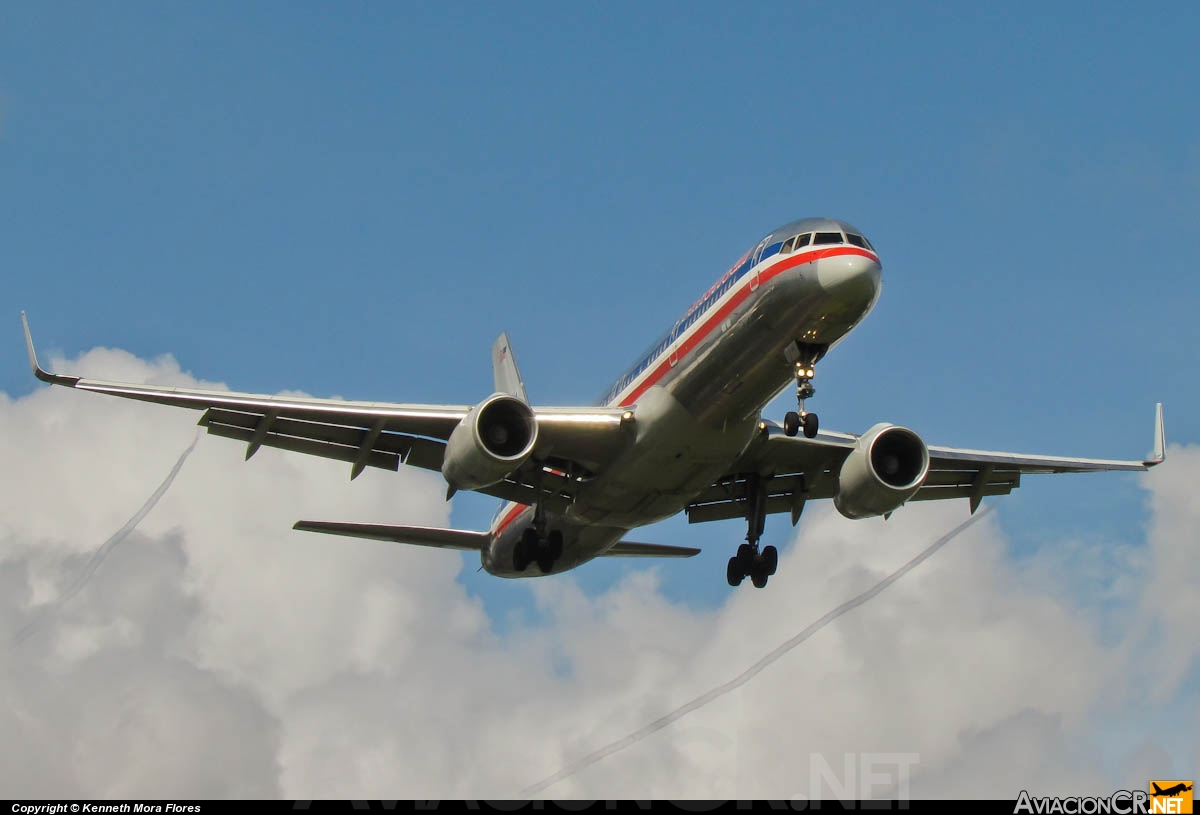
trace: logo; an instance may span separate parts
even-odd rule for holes
[[[1150,799],[1149,812],[1153,814],[1172,815],[1185,815],[1193,812],[1193,782],[1176,780],[1150,781],[1149,795]]]
[[[1135,790],[1120,790],[1106,797],[1081,797],[1059,798],[1044,797],[1034,798],[1025,790],[1021,790],[1013,814],[1026,813],[1030,815],[1191,815],[1193,811],[1193,781],[1150,781],[1149,791]]]

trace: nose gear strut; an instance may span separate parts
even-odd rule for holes
[[[794,437],[802,430],[805,437],[813,438],[817,435],[819,426],[817,414],[805,411],[805,400],[815,395],[815,389],[812,383],[815,373],[815,365],[828,349],[824,346],[794,342],[787,347],[784,354],[793,367],[797,388],[798,411],[789,411],[784,418],[784,426],[785,436]]]
[[[795,365],[795,376],[797,383],[797,396],[799,411],[789,411],[784,418],[784,430],[786,435],[790,437],[795,436],[802,430],[806,438],[816,437],[819,427],[817,414],[805,411],[805,400],[814,396],[815,389],[811,382],[815,372],[813,366],[798,362]]]

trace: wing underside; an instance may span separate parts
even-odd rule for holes
[[[115,396],[202,411],[199,422],[210,434],[243,442],[247,460],[264,446],[348,462],[352,479],[368,467],[395,470],[402,464],[440,472],[447,438],[471,408],[464,405],[423,405],[282,396],[111,382],[51,373],[38,364],[27,320],[22,312],[30,366],[43,382]],[[778,425],[764,421],[762,433],[729,472],[696,497],[686,510],[691,523],[746,517],[747,496],[761,487],[766,493],[766,513],[790,512],[795,524],[806,500],[835,497],[842,463],[857,444],[856,435],[824,432],[813,439],[785,436]],[[502,481],[478,492],[529,505],[540,498],[547,510],[560,513],[571,503],[575,481],[600,471],[629,441],[632,414],[622,408],[535,407],[539,440],[530,461]],[[967,498],[973,512],[983,497],[1009,494],[1029,474],[1148,469],[1164,459],[1165,449],[1161,404],[1157,406],[1153,452],[1143,461],[1105,460],[1022,454],[930,446],[931,469],[913,501]],[[504,335],[493,349],[497,387],[521,393],[525,392]]]
[[[686,509],[689,522],[694,523],[747,517],[748,496],[761,488],[765,493],[765,513],[790,513],[794,525],[808,499],[834,498],[838,490],[838,477],[843,461],[856,446],[857,436],[844,433],[821,433],[815,438],[787,437],[777,425],[764,421],[762,435],[750,447],[731,471],[699,495]],[[1164,460],[1166,447],[1161,404],[1156,406],[1152,453],[1144,460],[1111,460],[985,451],[929,445],[930,467],[922,486],[909,501],[921,501],[966,498],[973,513],[984,497],[1006,495],[1020,486],[1022,475],[1111,471],[1144,471]]]
[[[36,376],[44,382],[118,397],[202,411],[199,422],[210,434],[244,443],[247,460],[264,446],[342,461],[350,464],[350,478],[355,478],[367,467],[396,471],[401,464],[440,472],[447,439],[471,407],[464,405],[425,405],[282,396],[113,382],[49,373],[38,364],[26,317],[22,314],[30,364]],[[499,483],[478,491],[506,500],[532,504],[538,494],[535,484],[541,484],[548,510],[562,510],[570,500],[571,479],[585,477],[601,468],[626,442],[630,417],[624,409],[596,407],[534,407],[538,425],[538,443],[528,464]],[[520,380],[514,363],[505,366],[505,386],[520,387]]]

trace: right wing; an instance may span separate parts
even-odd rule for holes
[[[397,471],[400,463],[441,472],[446,440],[471,407],[464,405],[423,405],[292,397],[111,382],[48,372],[39,366],[25,313],[21,312],[30,364],[36,377],[50,384],[137,400],[203,411],[199,423],[211,434],[246,442],[246,459],[265,446],[349,462],[353,479],[367,466]],[[537,407],[538,439],[531,461],[506,479],[479,492],[522,503],[533,503],[538,496],[535,481],[550,493],[548,508],[566,503],[567,474],[584,475],[598,471],[623,447],[631,414],[624,408],[584,407]],[[512,364],[509,386],[520,386],[519,375]]]
[[[731,471],[698,495],[686,509],[689,522],[694,523],[746,517],[752,478],[766,490],[766,514],[790,512],[795,525],[807,500],[833,498],[838,492],[841,466],[859,439],[854,434],[822,431],[814,438],[788,437],[777,424],[763,421],[761,434],[750,445]],[[909,501],[967,498],[973,513],[985,496],[1007,495],[1021,484],[1021,475],[1110,471],[1146,471],[1166,458],[1162,405],[1156,405],[1154,439],[1151,454],[1144,460],[1111,460],[986,451],[929,445],[930,467],[923,485]]]

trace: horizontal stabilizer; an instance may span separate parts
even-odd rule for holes
[[[473,551],[481,551],[489,541],[489,533],[426,527],[396,526],[382,524],[299,521],[292,528],[297,530],[324,533],[440,548]]]
[[[634,542],[628,541],[619,541],[606,551],[602,556],[611,557],[674,557],[678,558],[691,557],[699,554],[701,550],[696,548]]]

